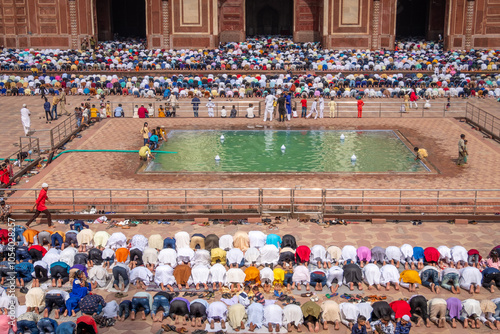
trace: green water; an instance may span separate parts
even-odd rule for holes
[[[399,138],[395,132],[390,130],[374,131],[343,131],[257,130],[228,131],[210,130],[174,130],[169,133],[169,140],[160,147],[160,150],[179,152],[176,154],[158,154],[153,162],[146,168],[145,172],[342,172],[427,172],[427,168],[421,163],[414,161],[414,155]],[[351,157],[354,153],[358,160],[352,164]],[[345,141],[340,140],[341,133],[345,135]],[[215,161],[216,154],[220,156],[220,162]],[[286,146],[285,152],[280,149],[282,145]],[[225,138],[223,143],[220,139],[222,134]]]

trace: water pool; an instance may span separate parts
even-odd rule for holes
[[[160,150],[179,152],[175,154],[158,154],[155,160],[146,167],[144,172],[279,172],[406,172],[417,173],[430,171],[423,163],[415,161],[412,152],[393,130],[365,130],[361,131],[343,130],[237,130],[233,131],[217,130],[171,130],[169,134],[169,140],[160,147]],[[353,153],[358,158],[354,164],[351,160]],[[221,157],[219,163],[214,159],[217,154]],[[343,141],[339,138],[342,134],[346,137]],[[286,149],[282,152],[281,145],[285,145]],[[221,134],[225,139],[222,143]]]

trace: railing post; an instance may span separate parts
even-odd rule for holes
[[[54,149],[54,140],[53,129],[51,129],[50,132],[50,137],[51,149]]]
[[[290,190],[290,212],[293,216],[294,210],[294,191],[295,191],[292,187]]]
[[[322,215],[324,221],[324,217],[326,212],[326,189],[322,189]]]
[[[402,196],[402,192],[400,189],[399,194],[399,214],[401,214],[401,210]]]
[[[436,204],[436,214],[440,213],[439,212],[439,202],[440,196],[440,192],[438,189],[437,193]]]
[[[379,103],[379,118],[381,118],[381,103]]]
[[[185,194],[185,213],[187,213],[187,190],[184,190]]]
[[[364,213],[364,195],[365,191],[363,189],[362,194],[362,198],[361,209],[361,213]]]
[[[75,191],[73,188],[72,193],[72,197],[73,209],[73,213],[76,213],[75,200]]]
[[[259,201],[259,214],[262,214],[263,198],[263,189],[261,188],[259,188],[259,193],[258,197]]]
[[[149,206],[150,202],[149,193],[149,188],[147,191],[147,212],[150,213],[150,204]]]
[[[221,193],[221,209],[223,215],[224,213],[224,191],[222,188]]]
[[[109,197],[110,209],[111,213],[113,211],[112,207],[113,203],[112,198],[112,190],[109,191]]]
[[[475,191],[474,204],[474,215],[476,214],[477,210],[477,190]]]

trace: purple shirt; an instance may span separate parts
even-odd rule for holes
[[[181,297],[177,297],[173,299],[172,300],[170,303],[171,304],[176,300],[180,300],[185,302],[187,306],[189,312],[190,310],[190,302],[186,299]]]

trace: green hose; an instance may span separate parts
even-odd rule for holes
[[[138,150],[105,150],[107,149],[99,150],[80,150],[74,149],[76,150],[66,150],[61,152],[53,158],[52,157],[52,161],[59,157],[61,155],[65,153],[80,152],[111,152],[130,153],[137,153],[140,151]],[[167,154],[177,154],[177,152],[167,151],[152,151],[152,153]]]

